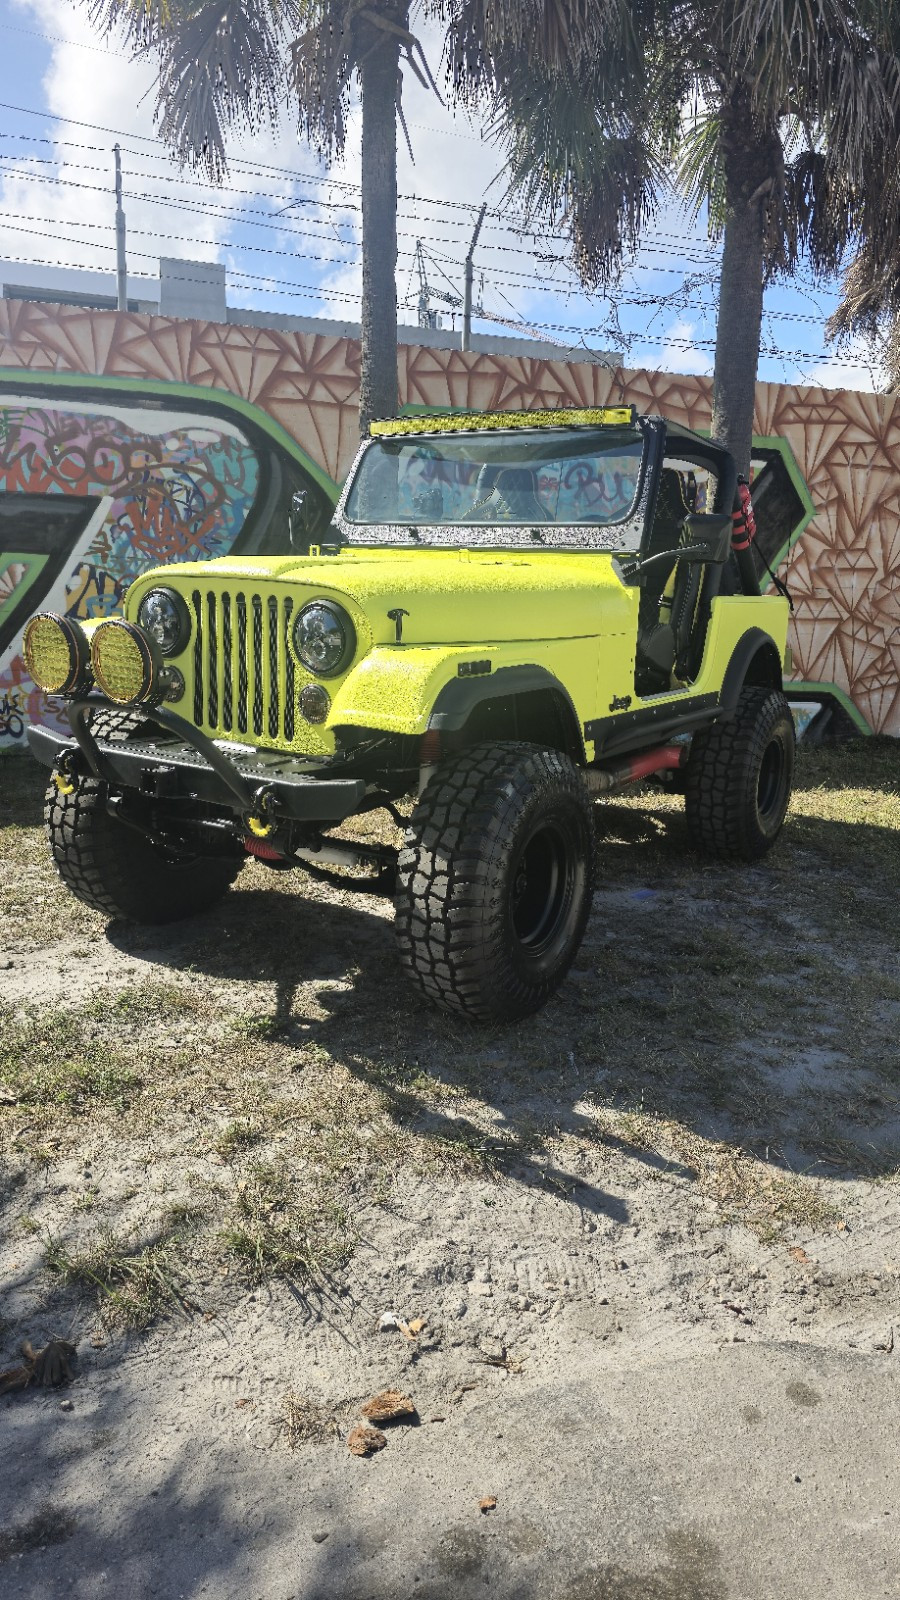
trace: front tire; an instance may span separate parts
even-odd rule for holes
[[[52,780],[46,792],[44,818],[51,857],[64,883],[79,900],[108,917],[121,917],[137,923],[157,925],[180,920],[203,911],[215,904],[235,879],[243,863],[239,857],[172,856],[147,837],[108,814],[109,785],[92,778],[78,778],[72,794],[62,795]]]
[[[398,864],[397,931],[401,960],[407,975],[426,997],[444,1009],[481,1022],[512,1022],[541,1008],[561,984],[581,943],[595,886],[596,864],[592,803],[576,767],[561,753],[524,744],[479,745],[440,767],[427,786],[412,815]]]
[[[791,794],[795,756],[795,735],[792,715],[784,693],[763,687],[747,687],[741,693],[733,719],[714,724],[711,730],[695,735],[685,774],[686,815],[690,842],[695,848],[719,857],[752,861],[760,858],[772,847],[783,825]]]

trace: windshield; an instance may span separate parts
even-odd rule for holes
[[[632,511],[638,491],[643,440],[633,429],[556,429],[539,432],[477,433],[378,439],[364,452],[343,513],[347,522],[369,526],[399,523],[481,527],[583,524],[594,528],[624,521]]]

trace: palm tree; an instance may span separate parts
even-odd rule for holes
[[[830,0],[495,0],[435,0],[447,27],[450,76],[458,99],[491,107],[494,132],[506,149],[510,189],[533,213],[566,222],[583,282],[608,289],[620,274],[623,252],[635,248],[644,229],[673,185],[696,215],[706,202],[711,233],[723,238],[713,388],[713,429],[748,472],[764,288],[779,274],[792,274],[804,258],[818,275],[837,272],[851,246],[863,244],[879,263],[898,234],[900,147],[900,2],[867,0],[852,5]]]
[[[397,144],[396,127],[401,108],[401,57],[425,85],[435,88],[422,49],[409,27],[410,0],[169,0],[82,0],[94,22],[105,30],[120,29],[137,51],[155,50],[158,58],[157,117],[160,134],[175,156],[220,183],[227,172],[226,134],[231,131],[252,133],[263,124],[276,122],[285,104],[295,100],[299,130],[327,161],[341,154],[345,145],[350,86],[356,75],[362,103],[362,339],[360,427],[364,434],[371,418],[397,413]]]
[[[827,324],[827,331],[840,347],[845,347],[854,336],[859,336],[871,346],[873,354],[883,367],[889,392],[900,393],[900,230],[895,219],[890,239],[885,239],[885,249],[880,252],[868,242],[863,245],[851,263],[843,279],[841,301]],[[896,174],[884,173],[886,192]]]

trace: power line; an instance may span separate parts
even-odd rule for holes
[[[131,189],[128,198],[157,204],[204,212],[211,217],[225,221],[254,216],[270,218],[273,213],[250,207],[232,205],[229,212],[223,215],[224,203],[206,200],[202,201],[186,196],[168,197],[151,192]],[[108,184],[94,184],[48,174],[31,172],[8,164],[11,159],[0,155],[0,173],[22,181],[43,183],[95,193],[108,194],[110,190]],[[648,244],[641,247],[645,252],[673,257],[677,254],[690,265],[705,265],[704,260],[676,251],[667,246]],[[521,255],[521,247],[497,244],[488,240],[486,248],[499,253]],[[438,235],[431,242],[459,245],[460,240]],[[165,181],[154,174],[142,174],[131,171],[131,175],[159,182]],[[417,237],[416,230],[399,228],[398,237]],[[308,221],[322,227],[331,226],[328,220],[309,217]],[[256,191],[239,189],[230,192],[255,197]],[[653,268],[663,273],[679,270],[661,266]],[[286,200],[284,195],[264,197],[272,200]],[[75,169],[101,171],[105,169],[86,167]],[[569,266],[562,258],[557,258],[560,265]],[[284,231],[301,233],[286,227]],[[625,270],[635,270],[633,263]]]
[[[53,43],[59,43],[122,60],[134,61],[136,57],[127,55],[121,52],[111,51],[100,46],[89,45],[63,36],[53,36],[40,31],[21,27],[8,23],[0,23],[0,29],[37,38]]]
[[[522,272],[509,277],[487,274],[491,287],[506,287],[534,294],[549,294],[570,299],[575,294],[586,300],[649,308],[702,312],[707,308],[686,298],[685,294],[676,290],[669,296],[614,294],[593,295],[576,285],[547,287],[536,275]],[[218,249],[239,254],[244,253],[264,254],[281,258],[318,261],[323,265],[359,266],[359,261],[343,263],[320,254],[258,245],[171,235],[156,229],[129,229],[131,236],[155,239],[164,244]],[[18,221],[18,213],[0,212],[0,218],[6,225],[8,231],[59,239],[71,245],[84,243],[105,250],[114,250],[115,244],[94,240],[80,241],[49,231],[53,228],[82,229],[108,231],[108,224],[65,219],[49,219],[32,228]],[[765,316],[770,319],[819,325],[822,319],[795,313],[766,310]],[[463,272],[463,262],[429,252],[440,270],[441,260]],[[154,259],[153,252],[133,251],[133,255],[143,259]],[[400,259],[415,258],[416,251],[399,250]],[[348,240],[345,247],[354,248]],[[423,233],[423,242],[429,237]]]
[[[358,302],[362,297],[360,293],[241,272],[231,271],[230,279],[261,287],[264,291],[285,297],[300,298],[309,296],[326,300],[340,299]],[[628,345],[657,344],[677,349],[715,348],[716,340],[702,336],[681,337],[671,333],[651,334],[646,331],[629,334],[619,329],[618,337]],[[791,362],[828,360],[830,364],[856,369],[865,364],[857,359],[781,347],[761,343],[759,355]],[[541,320],[531,324],[521,319],[514,323],[511,318],[506,325],[513,326],[526,333],[541,329],[547,333],[577,334],[582,341],[588,338],[607,337],[611,330],[604,324],[589,326],[553,323]],[[22,265],[54,266],[59,268],[89,270],[104,274],[108,273],[109,268],[98,266],[85,268],[85,264],[40,258]],[[131,279],[155,280],[154,274],[138,270],[128,273]],[[174,274],[174,281],[187,281],[193,284],[213,283],[218,284],[219,280],[203,280],[192,276],[183,280]]]
[[[498,221],[486,223],[489,228],[500,229],[544,242],[554,237],[568,244],[571,236],[564,230],[553,230],[517,213],[488,210]],[[323,185],[334,184],[359,192],[359,186],[321,175],[302,174],[286,169],[236,160],[231,165],[264,177],[287,175],[298,181]],[[448,206],[471,213],[480,209],[467,202],[454,202],[420,195],[400,196],[400,200],[407,200],[439,210],[443,224],[468,230],[470,224],[466,218],[455,219],[444,214]],[[30,143],[37,143],[100,154],[109,154],[106,147],[50,138],[3,132],[0,137]],[[168,171],[163,175],[125,168],[127,175],[154,182],[176,183],[182,187],[207,188],[203,179],[177,176]],[[667,240],[679,245],[678,255],[683,254],[684,237],[661,230],[648,230],[644,238],[660,241],[660,249]],[[161,153],[136,151],[123,146],[123,153],[167,167],[172,158]],[[348,201],[329,201],[317,198],[308,202],[324,209],[359,211],[360,207]],[[718,253],[719,247],[713,242],[695,235],[687,239],[688,248]],[[106,172],[105,166],[65,161],[65,165],[83,171]],[[224,192],[257,198],[259,191],[230,187]],[[40,164],[53,165],[51,158],[35,158]],[[273,199],[285,199],[285,196],[269,196]],[[142,137],[122,134],[121,138]],[[296,199],[292,197],[289,203],[297,204]],[[511,248],[495,245],[491,248]]]

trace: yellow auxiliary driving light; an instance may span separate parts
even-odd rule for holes
[[[49,694],[69,694],[87,687],[88,677],[89,649],[87,640],[80,626],[72,620],[54,613],[37,613],[28,623],[24,631],[23,646],[24,659],[29,675],[38,688]]]
[[[118,618],[103,621],[91,637],[91,659],[95,679],[99,688],[111,700],[122,705],[145,701],[153,696],[159,685],[161,658],[156,643],[127,621]]]

